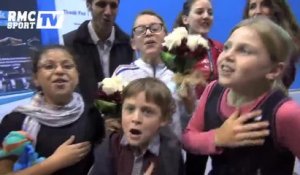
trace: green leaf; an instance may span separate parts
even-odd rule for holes
[[[117,104],[110,102],[102,100],[95,100],[95,105],[97,108],[99,110],[104,113],[112,113],[116,111],[117,105]]]
[[[176,69],[176,65],[174,63],[175,57],[176,59],[176,55],[174,55],[168,52],[162,52],[161,54],[162,60],[168,68],[172,70]]]

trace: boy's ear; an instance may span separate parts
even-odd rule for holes
[[[40,84],[37,79],[37,76],[35,75],[33,75],[33,80],[32,81],[36,90],[37,91],[41,91],[42,90]]]
[[[87,1],[86,5],[89,11],[93,10],[92,9],[92,7],[91,3],[88,3]]]
[[[285,64],[284,62],[280,62],[275,64],[274,65],[271,69],[269,73],[266,74],[266,79],[270,80],[274,80],[279,78],[281,77],[286,65]]]
[[[34,87],[39,87],[40,86],[37,80],[37,75],[35,73],[32,77],[34,85],[36,86]]]
[[[182,21],[184,25],[188,25],[188,16],[184,15],[182,15]]]
[[[131,45],[131,46],[133,50],[137,50],[136,44],[134,39],[132,37],[130,41]]]
[[[168,120],[162,120],[160,124],[160,127],[163,127],[170,123],[170,121]]]

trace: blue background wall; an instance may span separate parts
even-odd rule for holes
[[[133,22],[136,15],[141,11],[147,9],[153,10],[162,16],[166,20],[167,25],[170,32],[173,24],[178,13],[181,11],[184,0],[144,0],[140,1],[132,0],[121,0],[119,11],[119,15],[117,18],[117,22],[126,32],[130,33]],[[245,4],[246,0],[230,0],[226,1],[218,0],[212,0],[214,12],[214,24],[210,33],[210,36],[223,42],[225,41],[227,37],[229,32],[235,24],[237,24],[242,18],[242,14]],[[300,22],[300,0],[287,0],[292,10],[298,21],[298,25]]]
[[[177,15],[181,10],[184,0],[144,0],[140,1],[134,0],[121,0],[119,11],[119,15],[117,18],[117,22],[126,32],[130,33],[135,17],[139,12],[146,9],[150,9],[155,11],[161,15],[165,20],[167,24],[168,30],[171,31],[174,22]],[[212,0],[214,11],[214,24],[210,33],[210,37],[222,42],[226,41],[227,38],[230,31],[233,27],[236,24],[242,19],[242,15],[246,0],[229,0],[225,1],[221,0]],[[293,12],[297,19],[299,25],[300,21],[300,0],[287,0]],[[291,88],[296,89],[294,88],[300,89],[300,66],[298,65],[297,79],[294,83]]]

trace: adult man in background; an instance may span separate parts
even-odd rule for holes
[[[133,51],[130,44],[130,37],[126,34],[116,25],[115,20],[118,10],[120,0],[86,0],[87,7],[91,13],[92,17],[91,21],[86,21],[81,24],[78,29],[65,34],[63,37],[65,45],[73,49],[79,60],[78,67],[80,73],[79,86],[79,91],[87,104],[93,103],[97,89],[97,83],[106,77],[110,77],[117,66],[121,64],[130,64],[133,60]]]

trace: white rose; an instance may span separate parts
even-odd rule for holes
[[[178,27],[174,29],[172,33],[175,35],[179,35],[185,37],[187,37],[188,33],[188,32],[185,27]]]
[[[108,95],[110,95],[118,91],[122,91],[123,90],[124,84],[122,81],[121,77],[117,76],[113,76],[115,77],[107,78],[103,79],[103,80],[100,85],[102,85],[102,90]]]
[[[187,45],[190,49],[191,51],[195,51],[199,45],[200,45],[205,48],[207,49],[209,48],[208,43],[209,42],[200,35],[189,35],[187,38]]]
[[[176,28],[169,34],[164,38],[164,43],[162,45],[168,48],[168,50],[170,50],[176,47],[180,46],[183,38],[187,38],[188,34],[188,33],[185,27],[180,27]]]

